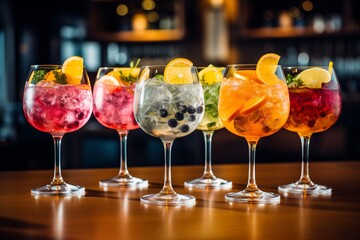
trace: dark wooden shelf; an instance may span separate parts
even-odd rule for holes
[[[340,31],[332,32],[324,32],[320,33],[316,32],[310,27],[272,27],[264,28],[248,29],[240,31],[237,35],[237,39],[240,40],[245,39],[243,40],[252,39],[270,39],[301,38],[301,37],[305,38],[328,37],[340,37],[349,36],[360,35],[360,27],[356,26],[357,27],[350,27]]]
[[[110,32],[101,31],[93,32],[89,34],[89,38],[94,40],[108,42],[114,41],[131,42],[150,42],[173,41],[178,41],[183,39],[185,35],[185,30],[181,29],[174,29],[172,30],[152,30],[132,31]]]

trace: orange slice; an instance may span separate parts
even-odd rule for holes
[[[247,115],[253,112],[259,108],[266,102],[267,98],[267,96],[258,96],[253,98],[252,98],[245,102],[240,112],[242,114]]]
[[[60,74],[62,73],[61,69],[56,69],[58,70],[54,70],[50,71],[45,75],[44,80],[48,82],[55,82],[56,80],[56,78],[54,72],[56,72]]]
[[[105,75],[103,76],[94,83],[97,84],[102,84],[116,86],[120,86],[120,82],[114,77],[109,75]]]
[[[83,58],[78,56],[72,56],[65,60],[62,66],[62,72],[66,75],[67,79],[66,79],[68,84],[77,85],[81,83],[83,72]]]
[[[239,114],[239,110],[241,109],[241,105],[239,108],[239,106],[231,105],[233,106],[225,109],[220,109],[219,112],[220,115],[222,120],[230,122],[231,121]]]
[[[193,66],[193,63],[189,60],[185,58],[176,58],[169,62],[166,66],[164,72],[164,79],[166,83],[173,84],[191,84],[193,83],[193,79],[191,71],[191,67]]]
[[[251,79],[257,79],[257,75],[255,70],[238,70],[232,75],[235,77],[242,80],[246,80],[244,81]]]
[[[115,77],[120,83],[120,85],[128,86],[134,84],[134,82],[137,78],[139,74],[140,70],[140,68],[128,68],[124,67],[126,68],[116,68],[106,74],[113,77]]]
[[[274,53],[270,53],[263,55],[259,60],[256,67],[256,74],[258,79],[262,82],[269,85],[273,85],[277,83],[278,82],[278,78],[275,74],[280,57],[280,56]]]

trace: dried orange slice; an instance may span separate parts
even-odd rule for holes
[[[189,60],[185,58],[176,58],[169,62],[166,66],[164,72],[164,79],[166,83],[173,84],[189,84],[193,83],[191,68],[194,64]]]
[[[267,98],[267,96],[258,96],[253,98],[252,98],[245,102],[240,112],[242,114],[247,115],[253,112],[259,108],[266,102]]]
[[[83,58],[78,56],[73,56],[68,58],[64,61],[64,62],[62,66],[62,72],[66,75],[66,79],[68,84],[77,85],[81,83],[83,72]]]
[[[280,56],[274,53],[270,53],[263,55],[259,60],[256,67],[256,74],[258,79],[262,82],[269,85],[273,85],[277,83],[278,82],[278,78],[275,74],[280,57]]]

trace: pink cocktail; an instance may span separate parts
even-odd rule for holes
[[[36,195],[64,196],[85,194],[85,188],[81,186],[68,184],[63,179],[61,175],[61,143],[64,134],[78,130],[85,125],[91,116],[93,106],[92,93],[89,78],[83,63],[83,58],[74,56],[67,59],[63,65],[32,65],[29,76],[24,87],[22,107],[25,117],[30,124],[38,130],[52,135],[54,142],[54,175],[52,181],[48,184],[32,189],[31,192]]]
[[[80,85],[76,86],[56,84],[44,82],[34,85],[26,83],[24,91],[24,101],[23,108],[25,116],[29,123],[35,128],[41,131],[51,133],[62,133],[72,132],[77,130],[86,124],[90,117],[92,112],[92,95],[90,86],[84,85]]]
[[[139,127],[135,120],[133,110],[133,104],[135,83],[138,73],[138,69],[134,68],[125,68],[103,67],[98,70],[97,78],[94,86],[93,97],[94,101],[93,108],[93,114],[99,123],[108,128],[116,130],[118,132],[120,139],[120,170],[117,176],[99,181],[100,187],[143,187],[148,185],[148,181],[135,177],[131,176],[127,168],[127,158],[126,149],[128,132],[131,130],[138,129]]]
[[[97,84],[94,88],[94,115],[97,120],[104,126],[108,128],[114,129],[118,131],[126,131],[135,129],[139,128],[139,127],[135,120],[133,110],[134,86],[116,86],[104,84]]]

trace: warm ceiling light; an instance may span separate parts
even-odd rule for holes
[[[152,0],[146,0],[142,1],[141,5],[144,10],[153,10],[155,7],[155,2]]]
[[[147,27],[148,23],[147,19],[145,15],[141,13],[136,13],[138,14],[134,14],[132,20],[132,26],[133,30],[138,31],[145,30]]]
[[[159,20],[159,16],[157,12],[153,11],[149,13],[147,17],[149,22],[157,22]]]
[[[309,11],[308,12],[313,10],[313,3],[311,1],[307,0],[303,2],[302,5],[302,6],[305,11]]]
[[[128,8],[125,4],[121,4],[117,6],[116,11],[119,16],[125,16],[128,12]]]
[[[289,10],[289,15],[294,18],[298,18],[300,16],[300,12],[298,8],[296,7],[291,7]]]
[[[223,4],[224,0],[210,0],[210,5],[213,7],[221,7]]]

